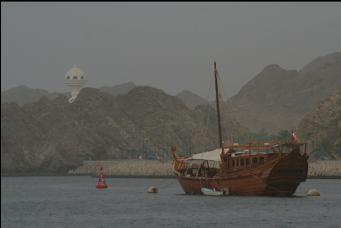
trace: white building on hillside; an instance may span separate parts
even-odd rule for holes
[[[64,83],[67,86],[71,89],[71,96],[69,99],[69,103],[72,103],[77,97],[77,96],[82,88],[84,87],[87,82],[86,76],[83,70],[75,66],[66,72]]]

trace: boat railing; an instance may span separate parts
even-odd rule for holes
[[[258,143],[251,143],[240,145],[235,143],[230,145],[226,145],[225,144],[224,149],[228,149],[231,151],[235,151],[243,154],[247,153],[251,154],[253,152],[272,151],[272,153],[286,153],[290,150],[292,150],[296,148],[302,148],[303,146],[303,151],[306,152],[306,143],[304,142],[300,143],[286,142],[266,142],[262,143],[256,142]]]
[[[179,171],[182,170],[194,169],[199,168],[216,169],[220,168],[220,161],[211,160],[199,159],[192,159],[188,160],[184,159],[185,160],[176,161],[175,160],[173,165],[175,169]]]

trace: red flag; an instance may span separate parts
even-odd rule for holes
[[[295,132],[293,130],[292,133],[292,142],[296,143],[298,139],[298,138]]]

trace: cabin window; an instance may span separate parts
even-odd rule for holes
[[[70,76],[67,76],[67,79],[70,79]]]
[[[252,163],[255,164],[257,163],[257,158],[256,157],[252,159]]]
[[[240,159],[240,165],[243,166],[244,166],[244,159]]]
[[[198,174],[198,169],[197,168],[193,168],[192,171],[192,175],[195,176]]]
[[[247,158],[246,160],[245,158],[246,166],[250,165],[249,164],[249,158]]]
[[[78,79],[78,77],[77,76],[73,76],[73,79]]]
[[[82,79],[84,79],[84,76],[79,77]]]

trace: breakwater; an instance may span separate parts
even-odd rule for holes
[[[74,170],[70,170],[69,173],[71,175],[83,175],[98,176],[99,166],[102,165],[106,176],[115,177],[173,177],[172,162],[170,161],[163,162],[156,160],[139,160],[118,160],[96,161],[84,161],[81,166]],[[314,178],[319,178],[328,177],[332,178],[341,177],[341,161],[317,161],[309,163],[308,176]]]
[[[309,163],[308,176],[311,177],[318,177],[316,178],[323,177],[340,177],[341,179],[341,161],[336,161],[332,160],[330,161],[319,161],[311,162]]]
[[[84,161],[82,165],[76,169],[69,171],[69,174],[74,175],[86,175],[97,176],[99,172],[99,166],[102,165],[106,176],[119,177],[169,177],[173,176],[171,161],[163,162],[156,160],[144,160],[133,159],[129,160],[119,160],[97,161]]]

